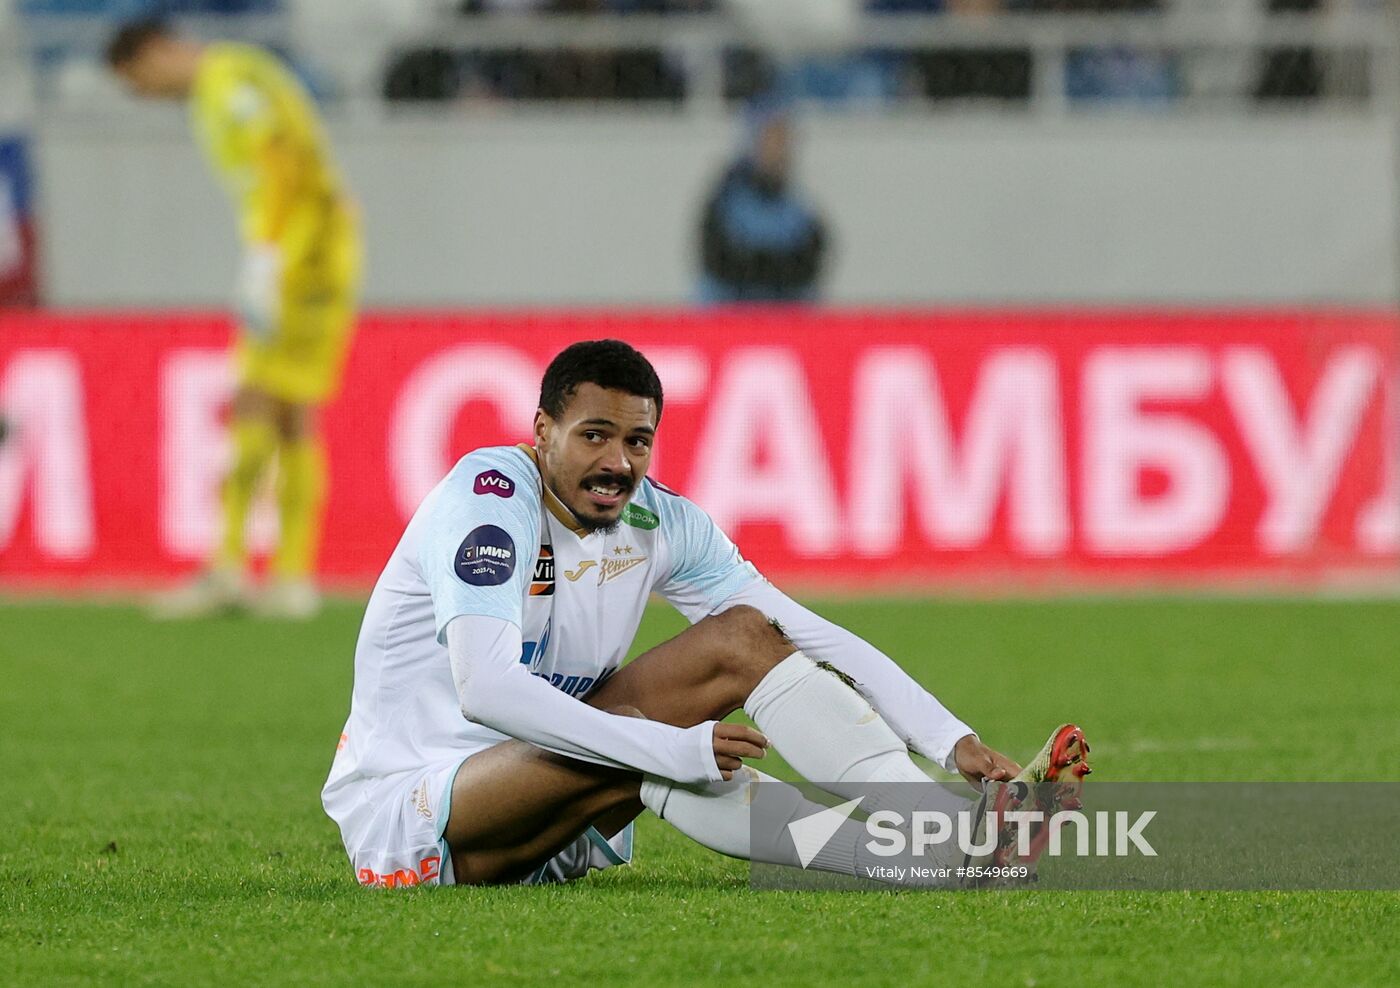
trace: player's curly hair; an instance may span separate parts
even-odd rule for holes
[[[155,40],[173,37],[176,31],[167,20],[159,17],[148,17],[130,21],[120,25],[110,38],[105,49],[106,62],[110,67],[118,68],[137,58],[149,43]]]
[[[659,420],[663,402],[662,386],[654,368],[642,354],[625,342],[613,339],[576,342],[560,352],[551,362],[542,379],[539,407],[552,418],[559,418],[579,386],[588,383],[638,396],[652,399],[655,403]]]

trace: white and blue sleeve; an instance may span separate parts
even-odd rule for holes
[[[537,480],[511,458],[483,450],[465,457],[419,508],[417,560],[433,604],[438,642],[446,644],[445,629],[453,618],[466,615],[497,618],[519,626],[541,525]]]
[[[735,545],[703,510],[682,496],[661,492],[659,504],[663,535],[670,549],[671,565],[668,572],[658,583],[656,590],[693,623],[713,613],[719,605],[759,578],[756,569],[744,559]]]
[[[597,764],[635,770],[686,785],[698,785],[723,779],[713,749],[714,720],[685,728],[606,712],[568,695],[529,673],[518,660],[522,646],[519,626],[489,617],[465,616],[451,621],[446,632],[449,657],[463,715],[471,720],[545,749]]]

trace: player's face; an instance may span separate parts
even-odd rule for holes
[[[628,500],[649,470],[657,416],[654,400],[586,383],[579,387],[557,421],[540,410],[535,417],[535,437],[544,481],[588,531],[615,527]]]
[[[781,121],[774,121],[765,126],[759,135],[755,148],[755,162],[759,171],[776,179],[783,179],[788,171],[790,155],[791,138],[788,125]]]
[[[180,99],[186,94],[187,83],[179,69],[177,60],[167,44],[158,39],[147,44],[138,54],[122,63],[114,71],[131,93],[139,97],[151,99]]]

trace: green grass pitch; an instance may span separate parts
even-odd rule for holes
[[[559,888],[361,890],[317,798],[346,710],[359,606],[340,603],[306,626],[231,620],[156,626],[128,607],[9,603],[0,608],[0,983],[43,985],[70,983],[512,984],[612,983],[1098,985],[1141,984],[1340,985],[1400,983],[1400,893],[1191,893],[1022,891],[988,895],[751,891],[745,866],[699,848],[648,815],[639,823],[637,863]],[[1172,598],[989,602],[971,601],[820,603],[818,609],[886,648],[994,745],[1024,758],[1062,718],[1079,720],[1095,745],[1096,780],[1400,780],[1400,603]],[[649,613],[639,648],[678,630],[680,618],[661,608]]]

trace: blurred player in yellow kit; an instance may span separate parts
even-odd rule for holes
[[[312,579],[326,482],[325,458],[316,424],[316,411],[336,390],[353,329],[361,260],[359,225],[308,93],[273,55],[252,46],[229,43],[198,44],[159,21],[143,21],[123,26],[110,41],[106,55],[114,72],[139,96],[188,102],[195,134],[238,208],[245,253],[236,288],[238,389],[233,408],[234,461],[223,490],[223,536],[215,563],[196,581],[160,599],[156,611],[165,616],[195,616],[231,608],[247,601],[245,529],[250,506],[261,477],[277,461],[280,543],[271,562],[271,586],[253,602],[260,612],[289,618],[314,615],[320,602]]]

